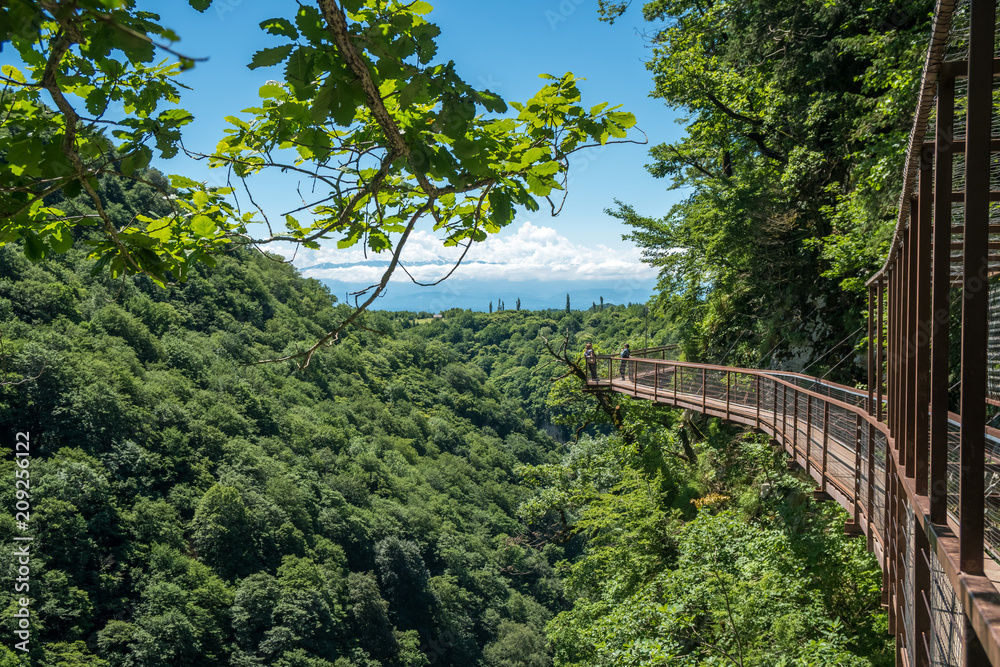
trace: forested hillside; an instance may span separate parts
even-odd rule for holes
[[[76,251],[41,265],[29,263],[13,246],[0,250],[0,303],[5,381],[40,374],[34,381],[1,387],[0,419],[9,442],[17,431],[30,431],[32,444],[32,657],[32,665],[370,665],[471,664],[545,654],[543,626],[566,602],[551,564],[565,556],[558,544],[538,551],[521,544],[517,508],[527,495],[514,471],[519,464],[552,461],[552,444],[519,407],[487,382],[485,373],[443,342],[387,337],[360,331],[316,359],[305,372],[289,364],[240,366],[308,343],[337,316],[331,298],[317,283],[297,277],[289,265],[241,252],[181,287],[165,290],[142,278],[116,282],[88,275],[92,264]],[[14,518],[6,511],[1,520],[4,577],[13,579]],[[366,326],[393,330],[390,318],[372,316]],[[4,485],[3,505],[13,507],[13,485]],[[10,609],[13,592],[5,586],[3,605]],[[4,460],[5,477],[13,478],[13,461]]]
[[[626,202],[610,213],[633,228],[628,236],[661,271],[657,307],[676,322],[689,359],[750,367],[803,368],[848,337],[848,344],[818,365],[825,372],[845,360],[832,375],[850,383],[863,375],[861,365],[844,359],[864,327],[863,281],[882,264],[896,219],[903,164],[930,27],[933,2],[794,0],[620,2],[600,0],[603,18],[614,21],[625,11],[641,12],[649,27],[651,94],[682,113],[686,132],[681,140],[652,147],[648,171],[684,195],[671,210],[642,215]]]

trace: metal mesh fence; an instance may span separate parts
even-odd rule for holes
[[[960,516],[958,502],[958,498],[960,477],[959,473],[960,461],[960,431],[959,424],[954,421],[949,421],[948,428],[948,455],[947,478],[948,508],[950,513],[958,520]]]
[[[916,665],[915,638],[913,631],[914,626],[914,565],[915,551],[913,547],[913,530],[915,519],[912,509],[906,503],[901,503],[905,508],[904,516],[900,518],[903,524],[900,531],[901,542],[898,546],[903,557],[903,608],[902,612],[905,641],[904,649],[907,653],[908,665]]]
[[[935,552],[931,550],[930,556],[931,566],[930,589],[931,628],[930,649],[931,664],[937,667],[962,667],[962,648],[964,637],[964,619],[959,601]]]
[[[996,561],[1000,562],[1000,441],[988,435],[986,439],[985,466],[985,548],[988,554]]]
[[[899,610],[900,647],[911,665],[917,656],[917,643],[926,639],[913,633],[915,604],[924,604],[923,600],[914,598],[915,558],[925,557],[913,549],[915,518],[911,508],[900,502],[900,525],[893,528],[886,524],[885,465],[888,445],[886,435],[856,410],[864,407],[865,393],[845,387],[785,376],[780,380],[772,375],[675,365],[659,361],[633,359],[622,369],[618,359],[600,359],[597,375],[604,381],[662,401],[672,400],[675,393],[680,404],[697,408],[703,404],[711,410],[720,411],[728,407],[730,414],[759,419],[803,459],[814,477],[824,476],[826,481],[862,507],[876,534],[883,537],[892,532],[898,541],[895,552],[906,555],[899,563],[903,598],[898,600]],[[964,618],[962,609],[935,554],[931,553],[932,571],[928,605],[931,610],[931,634],[926,638],[934,665],[959,665]],[[1000,557],[1000,439],[990,436],[987,440],[986,493],[986,549],[993,559]],[[950,512],[957,518],[960,425],[957,420],[949,421],[948,503]]]
[[[987,353],[988,387],[988,396],[993,399],[1000,400],[1000,277],[995,276],[989,279],[989,327]]]
[[[828,413],[827,455],[826,476],[850,497],[863,497],[863,495],[855,495],[858,477],[863,471],[857,467],[858,459],[858,441],[857,416],[852,412],[838,405],[827,404]]]
[[[874,433],[875,455],[872,463],[874,494],[872,506],[872,517],[876,527],[876,532],[881,535],[886,535],[886,490],[885,483],[886,471],[885,467],[887,444],[886,436],[877,429]]]

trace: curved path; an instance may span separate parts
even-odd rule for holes
[[[897,665],[962,665],[987,664],[998,648],[997,631],[1000,627],[1000,597],[995,584],[1000,574],[990,554],[1000,551],[1000,512],[990,524],[984,550],[985,576],[963,573],[958,565],[960,524],[956,519],[954,497],[945,523],[931,523],[928,496],[917,494],[915,480],[905,475],[905,463],[885,420],[881,420],[867,392],[799,374],[726,367],[651,358],[660,355],[658,350],[639,350],[622,366],[620,357],[599,356],[596,381],[587,382],[588,392],[613,392],[674,407],[689,409],[751,427],[772,437],[817,482],[816,494],[837,500],[852,515],[847,530],[865,535],[883,570],[883,600],[890,612],[891,632],[897,635]],[[955,415],[948,416],[952,441],[956,441],[962,421]],[[987,429],[986,440],[1000,453],[1000,431]],[[957,476],[957,450],[948,469],[953,481]],[[967,645],[982,632],[984,641],[972,642],[979,653],[970,655]],[[1000,469],[990,463],[986,472]]]

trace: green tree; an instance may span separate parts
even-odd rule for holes
[[[192,522],[193,532],[192,543],[198,551],[200,558],[228,578],[238,578],[254,570],[257,560],[252,537],[255,533],[252,517],[238,489],[217,484],[208,490],[199,503]]]
[[[169,189],[148,180],[170,204],[167,212],[144,211],[123,226],[113,219],[99,193],[98,176],[109,173],[140,181],[156,147],[162,157],[175,155],[190,114],[176,107],[179,97],[175,76],[194,63],[181,55],[180,62],[151,65],[158,49],[177,54],[159,41],[174,42],[178,36],[130,0],[78,0],[50,3],[14,0],[1,6],[0,44],[11,43],[24,67],[4,66],[4,118],[0,152],[4,157],[0,190],[0,243],[23,239],[26,254],[33,260],[70,249],[76,228],[96,223],[100,233],[90,239],[92,254],[115,275],[142,272],[160,283],[185,278],[194,262],[214,262],[212,256],[232,244],[298,243],[315,249],[321,240],[333,240],[342,248],[361,243],[392,256],[386,270],[363,304],[302,356],[308,361],[321,344],[335,337],[384,290],[410,234],[424,218],[447,232],[446,245],[472,244],[512,222],[516,206],[538,211],[538,201],[566,188],[569,156],[588,145],[624,141],[635,117],[605,104],[583,107],[574,75],[544,76],[548,82],[531,100],[511,104],[517,115],[504,116],[508,105],[493,92],[476,90],[457,75],[454,63],[433,63],[439,29],[425,18],[432,8],[426,2],[318,2],[299,5],[294,16],[263,21],[262,30],[286,42],[256,53],[250,68],[285,64],[285,80],[259,89],[261,102],[244,117],[228,116],[231,126],[209,158],[210,166],[229,169],[242,181],[267,170],[290,171],[314,180],[323,192],[279,222],[238,211],[227,197],[232,191],[172,175]],[[93,213],[51,201],[55,194],[86,199]],[[270,232],[263,238],[253,238],[249,223],[265,222]],[[189,0],[203,12],[212,0]],[[55,111],[44,106],[43,93],[55,100]],[[296,153],[283,162],[278,148]]]
[[[758,1],[742,2],[654,1],[643,4],[644,18],[664,27],[655,31],[650,69],[654,82],[654,95],[686,113],[686,135],[680,140],[651,148],[650,173],[689,193],[661,219],[642,216],[625,203],[611,213],[634,229],[627,237],[643,249],[645,261],[659,269],[658,306],[680,326],[688,358],[719,362],[733,348],[725,363],[752,366],[777,362],[786,357],[816,358],[860,325],[858,290],[865,274],[881,262],[893,226],[905,146],[930,26],[931,1],[910,3],[902,10],[897,2]],[[605,18],[613,21],[630,3],[601,2]],[[845,366],[840,369],[848,379],[853,370]]]

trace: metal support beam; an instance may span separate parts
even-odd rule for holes
[[[884,392],[883,384],[883,368],[885,361],[885,346],[886,342],[884,334],[884,318],[886,283],[883,277],[879,277],[877,284],[877,337],[876,360],[877,371],[876,382],[876,403],[875,414],[877,419],[880,423],[884,418],[883,409]]]
[[[917,494],[926,496],[928,488],[928,455],[930,386],[929,381],[930,376],[931,292],[930,276],[931,268],[931,238],[933,191],[933,154],[922,156],[919,183],[919,192],[915,234],[915,267],[916,319],[913,333],[915,374],[913,390],[914,420],[912,424],[914,451],[913,455],[914,465],[915,489]]]
[[[963,266],[963,293],[961,362],[962,374],[961,381],[960,488],[959,499],[961,526],[959,563],[962,573],[977,574],[984,573],[985,441],[987,369],[985,364],[988,333],[988,243],[991,129],[993,110],[993,61],[996,0],[971,0],[970,13],[966,171]]]
[[[933,315],[931,357],[929,485],[930,513],[932,522],[942,524],[947,520],[948,407],[950,328],[950,250],[952,207],[947,198],[939,197],[935,199],[934,213],[932,279],[932,307]],[[935,191],[939,193],[950,192],[953,186],[953,154],[950,146],[954,131],[955,83],[954,78],[943,78],[938,81],[937,115],[937,147],[935,171]]]

